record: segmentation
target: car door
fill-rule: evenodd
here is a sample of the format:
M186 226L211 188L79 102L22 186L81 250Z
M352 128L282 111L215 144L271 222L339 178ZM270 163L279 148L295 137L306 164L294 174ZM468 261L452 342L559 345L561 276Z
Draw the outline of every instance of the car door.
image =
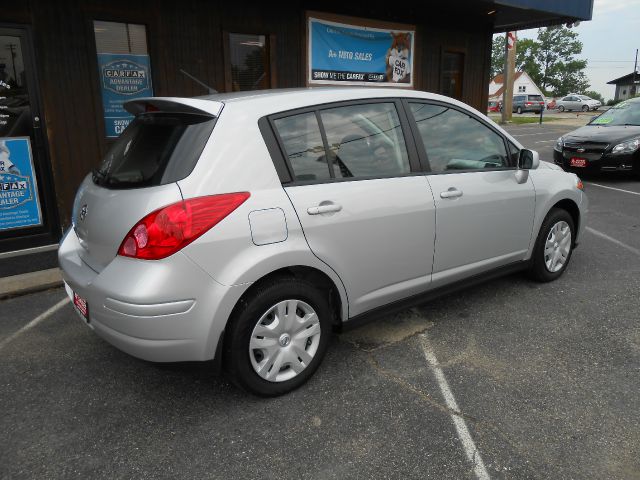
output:
M428 165L429 173L427 177L433 191L436 208L436 236L432 280L433 287L524 259L530 244L534 217L535 192L531 179L527 176L525 181L517 181L515 164L517 148L509 144L512 153L507 152L505 140L499 132L472 114L445 103L429 103L410 101L408 106L414 121L413 128L422 157Z
M342 104L305 112L280 115L271 119L294 180L284 187L294 207L309 245L314 254L337 272L344 284L349 298L349 315L354 316L367 310L420 292L429 287L435 235L435 205L428 181L420 172L417 154L408 154L410 145L400 122L399 104L391 100Z
M581 108L581 102L579 98L575 96L571 96L569 102L569 109L572 110L580 110Z

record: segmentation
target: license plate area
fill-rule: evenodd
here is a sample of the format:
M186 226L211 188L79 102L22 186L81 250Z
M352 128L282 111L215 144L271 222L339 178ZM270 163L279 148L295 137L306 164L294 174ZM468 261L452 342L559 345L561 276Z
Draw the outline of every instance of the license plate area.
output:
M587 165L587 159L583 158L575 157L571 157L570 162L570 166L573 167L586 167Z
M83 298L75 292L73 292L73 303L76 310L87 323L89 323L89 309L88 302Z

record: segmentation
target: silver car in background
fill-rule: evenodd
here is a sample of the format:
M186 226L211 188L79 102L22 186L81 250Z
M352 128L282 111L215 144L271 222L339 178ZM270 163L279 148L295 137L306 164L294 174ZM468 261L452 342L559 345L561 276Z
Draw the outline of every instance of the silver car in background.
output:
M561 112L566 111L576 111L580 110L586 112L592 110L596 110L602 106L601 102L585 95L571 94L556 102L557 109Z
M315 372L326 350L332 330L382 312L400 309L497 274L525 270L538 281L556 280L565 270L585 224L587 200L578 177L544 162L479 112L458 101L438 95L408 90L329 88L219 94L200 98L146 98L125 104L136 117L112 147L100 167L84 179L75 198L71 227L60 244L59 259L67 290L80 317L98 336L135 357L158 362L217 360L236 385L262 396L278 395L300 386Z

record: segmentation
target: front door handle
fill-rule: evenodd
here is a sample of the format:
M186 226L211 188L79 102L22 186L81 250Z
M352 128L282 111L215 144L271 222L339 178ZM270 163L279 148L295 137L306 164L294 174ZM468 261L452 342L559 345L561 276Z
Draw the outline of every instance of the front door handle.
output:
M463 192L459 190L454 187L452 187L445 191L440 193L440 197L443 198L452 198L461 197L463 194Z
M321 205L310 207L306 210L309 215L317 215L321 214L328 213L338 212L342 210L342 206L337 204L321 204Z

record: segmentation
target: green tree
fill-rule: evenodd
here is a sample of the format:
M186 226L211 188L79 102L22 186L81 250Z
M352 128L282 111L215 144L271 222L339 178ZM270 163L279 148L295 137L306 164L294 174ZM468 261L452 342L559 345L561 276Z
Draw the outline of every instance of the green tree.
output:
M538 85L544 90L552 92L556 95L561 95L573 92L585 90L590 86L583 71L587 65L587 61L574 58L582 52L582 43L577 39L579 34L563 26L555 26L539 29L535 48L532 50L531 57L538 66L538 70L533 78L538 81Z
M537 58L539 54L540 45L536 40L525 38L518 40L516 44L516 59L515 63L517 71L525 71L537 85L541 86L542 75L539 68Z
M493 38L491 61L490 74L490 81L497 75L503 72L504 67L505 45L505 35L498 35Z

